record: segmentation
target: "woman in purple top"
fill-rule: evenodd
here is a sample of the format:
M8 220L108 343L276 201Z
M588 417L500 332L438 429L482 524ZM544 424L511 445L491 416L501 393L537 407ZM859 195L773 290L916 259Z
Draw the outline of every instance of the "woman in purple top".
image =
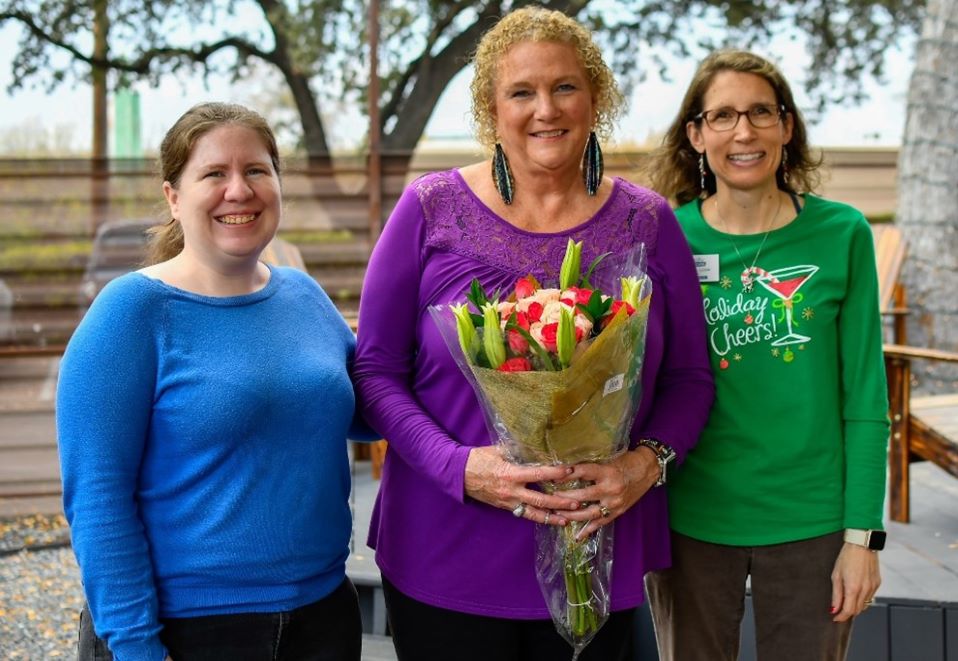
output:
M621 179L603 178L595 133L607 136L623 100L588 31L562 13L527 7L509 14L482 38L475 57L473 111L480 141L495 148L494 160L424 176L409 186L395 208L371 258L362 296L355 374L365 416L390 442L369 535L384 582L389 621L399 659L554 660L572 652L555 630L535 576L534 524L592 521L588 529L616 523L610 618L579 659L629 659L634 609L644 601L642 575L669 564L668 525L662 471L672 457L680 463L699 435L713 398L697 278L691 254L667 202L656 194ZM474 277L487 289L512 289L517 278L532 273L540 282L554 282L569 238L583 242L582 264L605 252L620 253L643 241L654 286L642 380L643 395L632 431L631 450L608 464L567 467L522 467L505 462L489 433L474 391L458 367L428 312L428 306L461 300ZM578 479L594 481L594 486L551 496L534 489L536 481Z

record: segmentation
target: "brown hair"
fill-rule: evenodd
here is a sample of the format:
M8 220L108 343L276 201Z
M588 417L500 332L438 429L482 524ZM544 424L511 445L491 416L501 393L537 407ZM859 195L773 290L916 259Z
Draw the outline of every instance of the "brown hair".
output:
M276 173L280 174L280 160L274 133L262 116L246 107L236 104L211 102L195 105L184 113L167 132L160 146L159 168L162 179L174 188L178 187L184 169L198 140L213 129L230 124L246 127L258 133L266 147ZM172 219L148 230L150 237L146 264L153 264L168 260L181 252L183 248L183 233L179 221Z
M473 122L477 140L486 147L492 147L496 141L494 89L499 62L511 47L521 42L553 42L567 44L573 47L586 72L595 101L596 118L596 132L604 139L611 135L616 119L622 111L624 100L611 70L602 58L601 52L592 39L590 31L562 12L531 6L511 11L482 36L473 57L474 75L471 85Z
M777 101L793 119L792 139L785 145L788 153L788 182L784 181L783 172L780 167L775 177L779 188L791 192L815 192L820 182L819 168L822 160L811 155L804 121L796 105L789 84L776 66L764 58L747 51L730 49L713 52L700 63L685 94L679 112L663 139L661 146L652 152L643 169L651 188L682 205L700 196L714 193L716 186L714 174L707 173L705 190L700 189L699 154L690 143L686 129L687 123L703 111L703 99L715 76L725 70L757 75L767 81L774 91Z

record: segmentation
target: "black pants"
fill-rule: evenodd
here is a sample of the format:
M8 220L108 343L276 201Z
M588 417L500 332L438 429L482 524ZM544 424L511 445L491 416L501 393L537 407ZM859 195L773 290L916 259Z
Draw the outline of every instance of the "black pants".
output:
M163 619L160 637L174 661L361 661L362 630L357 592L348 577L333 593L321 600L290 611L274 613L252 613ZM84 607L80 620L78 661L112 661L112 656L105 642L96 636L88 609Z
M551 620L515 620L474 615L439 608L417 601L402 593L383 577L388 621L399 661L564 661L572 658L572 648L557 632ZM579 661L627 661L632 658L634 609L613 613L579 657Z

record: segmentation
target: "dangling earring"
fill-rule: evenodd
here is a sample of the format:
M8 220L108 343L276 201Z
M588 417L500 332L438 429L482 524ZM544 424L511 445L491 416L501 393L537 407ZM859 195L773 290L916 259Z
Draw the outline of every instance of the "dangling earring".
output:
M706 178L708 173L706 168L705 161L705 157L704 153L700 153L698 164L699 171L700 175L700 185L701 191L703 195L707 194L706 183Z
M782 158L781 162L782 176L783 183L787 185L789 181L788 160L788 156L787 147L783 145L782 152Z
M494 156L492 160L492 178L497 191L505 204L510 206L513 201L514 195L514 180L509 167L508 161L498 141L495 146Z
M601 183L604 170L604 162L600 146L595 132L592 131L587 141L582 160L582 175L586 190L589 196L595 196Z

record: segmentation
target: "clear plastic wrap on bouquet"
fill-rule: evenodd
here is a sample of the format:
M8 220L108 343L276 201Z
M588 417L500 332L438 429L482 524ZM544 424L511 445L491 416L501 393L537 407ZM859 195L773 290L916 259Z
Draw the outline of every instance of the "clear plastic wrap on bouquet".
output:
M640 244L626 254L602 259L581 279L577 260L573 260L576 285L583 280L587 287L568 286L568 281L556 289L544 289L533 280L519 284L508 302L489 298L474 286L469 299L474 305L433 306L430 310L452 354L477 393L490 431L510 460L519 464L556 465L608 461L628 448L630 428L641 396L641 373L652 284L646 276L644 246ZM574 523L564 527L537 525L535 562L538 579L557 630L572 644L575 659L609 617L609 590L612 560L612 526L605 526L581 542L575 538L585 524ZM547 299L542 316L555 315L556 305L566 308L562 316L581 315L591 320L560 320L555 343L551 331L531 319L540 311L527 302ZM582 485L542 483L543 491L566 490Z

